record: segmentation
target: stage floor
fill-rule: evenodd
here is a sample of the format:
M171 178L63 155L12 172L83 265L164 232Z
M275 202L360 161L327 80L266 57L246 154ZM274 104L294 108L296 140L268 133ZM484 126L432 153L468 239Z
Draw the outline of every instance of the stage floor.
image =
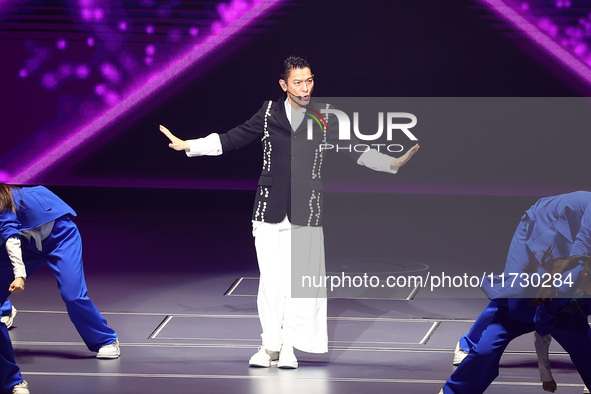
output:
M296 370L249 368L247 362L259 344L260 328L256 313L256 298L245 287L240 295L223 296L236 279L238 274L209 274L191 277L152 274L92 275L87 278L90 296L119 335L122 354L119 360L98 360L87 350L69 321L51 275L45 269L27 281L27 291L10 298L19 310L11 334L18 362L33 393L55 394L74 393L98 394L109 393L319 393L437 393L453 369L451 362L453 348L460 335L466 331L486 303L483 299L421 299L405 300L367 300L329 299L329 353L322 355L297 353L301 366ZM541 393L532 335L528 334L513 342L502 358L500 375L487 392L494 393ZM581 393L583 386L567 355L553 342L552 355L553 371L561 393ZM254 278L252 271L244 276Z
M123 354L119 360L98 360L87 350L69 320L50 272L45 267L27 280L26 290L10 297L19 312L10 331L18 363L33 394L238 393L252 394L327 393L437 393L454 370L451 364L454 346L488 302L470 292L441 289L432 293L420 289L411 300L403 295L392 299L350 298L330 299L328 303L329 353L322 355L297 353L300 369L290 370L248 368L248 360L260 344L260 327L257 316L255 296L258 274L250 226L251 192L166 191L53 188L79 212L76 221L82 233L89 296L118 333ZM384 211L392 214L384 219L393 224L391 236L375 241L388 246L387 254L398 261L414 261L434 273L470 270L481 272L502 269L509 240L522 213L535 198L522 198L388 195L383 212L373 203L374 216L382 219ZM531 333L512 342L501 360L500 375L486 393L521 394L542 392ZM551 348L552 369L561 394L582 393L583 383L564 351L554 341ZM335 256L335 246L343 246L327 226L325 233L327 252ZM224 295L240 278L245 278L228 295ZM377 245L369 239L365 252ZM368 228L358 223L350 231ZM335 223L347 222L334 215Z

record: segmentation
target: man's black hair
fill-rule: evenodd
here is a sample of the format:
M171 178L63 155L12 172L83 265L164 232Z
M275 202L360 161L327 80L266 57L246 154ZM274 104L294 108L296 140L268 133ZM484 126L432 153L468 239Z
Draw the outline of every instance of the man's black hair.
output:
M311 69L309 61L303 58L293 55L288 57L284 60L283 65L280 76L280 79L287 81L287 79L291 70L296 69L310 68Z

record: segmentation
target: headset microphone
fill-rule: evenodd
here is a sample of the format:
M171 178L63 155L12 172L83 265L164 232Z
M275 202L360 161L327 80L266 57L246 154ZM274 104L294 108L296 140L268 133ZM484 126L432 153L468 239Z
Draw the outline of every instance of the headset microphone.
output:
M297 98L299 100L300 100L304 97L300 96L297 96L291 92L289 90L285 89L286 92L290 94L292 95L290 96Z
M301 100L304 98L301 96L297 96L290 92L288 91L290 90L286 90L286 92L292 95L293 97L299 99L297 100Z

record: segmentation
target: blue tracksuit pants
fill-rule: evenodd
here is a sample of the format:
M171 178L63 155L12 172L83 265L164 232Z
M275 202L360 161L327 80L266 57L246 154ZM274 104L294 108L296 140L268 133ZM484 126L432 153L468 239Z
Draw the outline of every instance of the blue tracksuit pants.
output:
M106 321L88 297L83 268L81 236L75 224L67 215L56 220L52 232L42 243L42 251L37 250L33 239L29 241L22 239L22 250L28 276L30 276L45 263L56 278L59 291L66 306L69 317L88 348L93 351L116 340L118 335L108 326ZM16 384L22 381L18 367L15 362L14 354L9 335L5 325L0 324L0 390L7 391ZM9 295L8 288L13 279L12 266L9 261L5 248L1 248L0 255L0 302L4 303Z
M498 375L500 359L505 349L511 340L525 333L532 332L535 328L533 320L529 323L513 317L519 311L525 316L530 315L530 299L516 300L499 299L491 301L492 306L487 307L486 311L490 312L496 308L487 327L482 333L481 337L464 360L448 380L443 388L444 394L474 394L483 393ZM556 325L551 333L554 338L569 354L572 361L586 385L591 384L591 331L585 313L559 313Z

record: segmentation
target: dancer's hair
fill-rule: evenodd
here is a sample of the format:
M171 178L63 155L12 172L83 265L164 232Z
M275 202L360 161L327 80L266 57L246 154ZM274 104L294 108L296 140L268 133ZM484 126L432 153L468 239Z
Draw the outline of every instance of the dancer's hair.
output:
M554 285L554 274L563 274L568 271L574 269L578 264L585 263L583 272L588 274L586 278L582 276L580 281L587 280L591 280L591 256L587 255L577 255L564 258L551 258L550 248L542 257L542 266L546 269L544 270L552 276L552 287L542 287L538 292L535 303L536 305L540 305L546 301L550 301L558 296L558 289ZM578 284L581 287L582 282Z
M0 213L6 210L10 210L12 212L16 212L17 208L12 196L12 189L18 189L17 187L3 183L0 183Z

